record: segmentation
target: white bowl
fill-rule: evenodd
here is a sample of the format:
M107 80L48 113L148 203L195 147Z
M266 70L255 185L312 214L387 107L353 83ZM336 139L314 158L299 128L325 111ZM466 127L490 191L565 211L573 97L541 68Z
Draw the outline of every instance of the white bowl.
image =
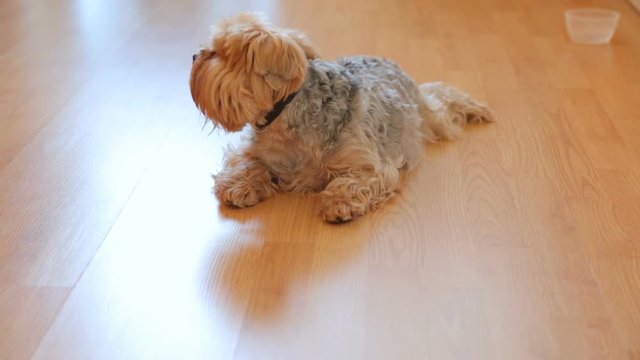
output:
M615 32L620 16L618 12L610 10L594 8L586 8L582 9L573 9L565 11L565 18L567 30L572 41L585 44L604 44L609 42Z

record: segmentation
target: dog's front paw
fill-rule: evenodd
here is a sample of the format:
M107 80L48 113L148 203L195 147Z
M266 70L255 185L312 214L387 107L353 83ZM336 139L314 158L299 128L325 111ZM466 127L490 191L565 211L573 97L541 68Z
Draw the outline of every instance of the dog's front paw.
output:
M346 203L336 202L330 206L322 209L322 216L325 221L338 224L350 221L355 217L353 212L350 206Z
M348 222L365 213L363 206L345 201L340 199L323 199L321 206L321 214L323 219L328 222L338 224Z
M264 189L238 184L227 186L223 184L216 183L215 188L214 188L216 197L222 202L227 205L239 208L243 208L253 206L269 196L271 189Z

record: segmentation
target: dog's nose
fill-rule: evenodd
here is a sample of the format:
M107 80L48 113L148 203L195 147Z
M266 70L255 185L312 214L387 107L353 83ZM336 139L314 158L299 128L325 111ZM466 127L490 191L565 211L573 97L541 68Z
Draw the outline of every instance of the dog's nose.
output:
M195 62L196 60L199 56L199 54L194 54L192 57L192 62Z

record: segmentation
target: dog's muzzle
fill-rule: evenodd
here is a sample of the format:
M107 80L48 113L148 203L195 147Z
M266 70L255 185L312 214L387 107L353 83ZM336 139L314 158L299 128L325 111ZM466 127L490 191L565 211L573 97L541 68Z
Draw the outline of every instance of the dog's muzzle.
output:
M202 50L201 52L193 55L192 58L192 63L193 63L202 56L205 56L205 59L209 60L210 59L215 58L217 54L215 50Z

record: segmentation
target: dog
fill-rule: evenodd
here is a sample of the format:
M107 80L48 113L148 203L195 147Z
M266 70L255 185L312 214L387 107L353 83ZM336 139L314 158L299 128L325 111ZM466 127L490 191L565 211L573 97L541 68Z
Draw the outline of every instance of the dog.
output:
M429 83L419 86L393 62L383 58L367 56L346 57L333 61L322 60L315 47L302 32L273 26L260 14L243 14L223 20L215 29L211 44L193 56L190 83L192 98L199 110L218 127L230 132L240 131L248 125L246 144L228 150L223 161L223 169L214 176L214 193L222 203L239 208L250 207L280 192L319 193L319 210L324 220L333 223L342 223L359 217L382 205L397 191L403 175L414 169L421 159L424 150L423 143L456 138L467 123L493 121L493 115L487 107L454 87L441 83Z

